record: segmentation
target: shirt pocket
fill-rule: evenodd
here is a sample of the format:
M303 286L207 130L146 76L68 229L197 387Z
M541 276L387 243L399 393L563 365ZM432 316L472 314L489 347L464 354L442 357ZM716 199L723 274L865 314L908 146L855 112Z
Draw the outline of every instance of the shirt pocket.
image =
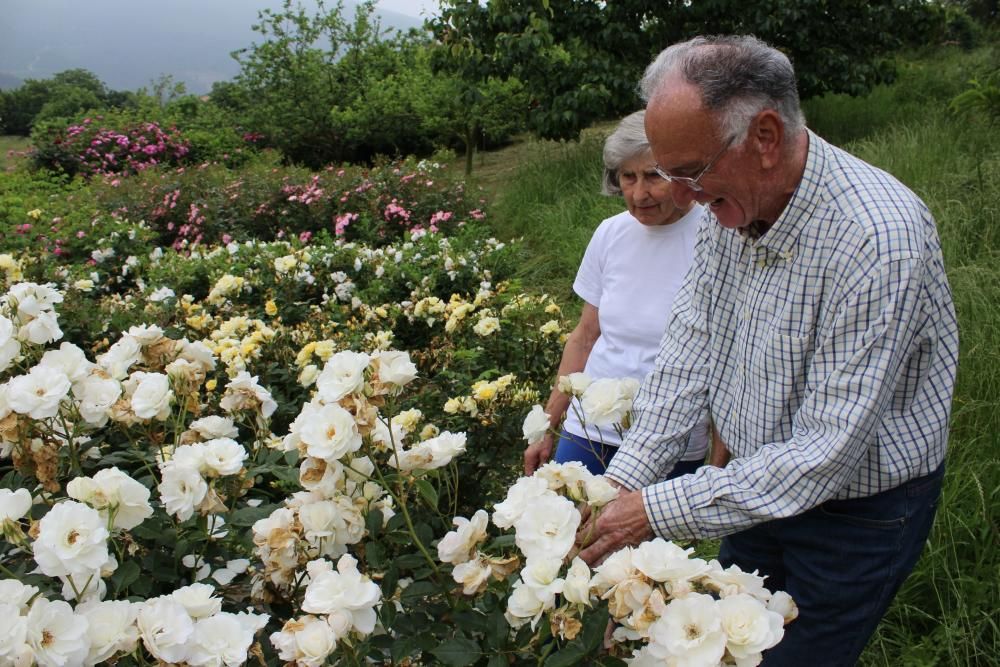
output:
M806 373L812 345L812 335L794 335L773 333L759 344L756 350L751 352L751 362L748 377L749 400L753 410L757 413L757 423L761 431L756 435L762 443L791 437L791 418L797 410L805 393Z

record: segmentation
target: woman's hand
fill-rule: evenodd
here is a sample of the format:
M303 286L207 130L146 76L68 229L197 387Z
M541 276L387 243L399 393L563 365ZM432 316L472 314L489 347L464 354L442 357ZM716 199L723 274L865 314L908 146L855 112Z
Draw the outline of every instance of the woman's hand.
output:
M524 453L524 467L525 475L530 476L540 467L549 461L553 453L554 437L553 433L547 433L542 439L535 443L528 446Z

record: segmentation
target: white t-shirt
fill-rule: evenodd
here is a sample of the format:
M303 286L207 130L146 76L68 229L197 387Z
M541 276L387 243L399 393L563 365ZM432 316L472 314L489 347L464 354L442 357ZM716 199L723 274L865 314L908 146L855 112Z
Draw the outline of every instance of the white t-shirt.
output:
M698 227L705 211L696 203L691 211L670 225L652 226L643 225L626 211L603 221L592 236L573 285L574 291L585 301L597 308L601 333L590 353L584 371L591 379L633 377L641 381L652 368L675 296L692 262ZM572 434L612 445L620 445L621 439L612 427L583 426L579 418L580 403L575 398L567 412L564 428ZM704 459L708 446L708 420L693 431L683 461Z

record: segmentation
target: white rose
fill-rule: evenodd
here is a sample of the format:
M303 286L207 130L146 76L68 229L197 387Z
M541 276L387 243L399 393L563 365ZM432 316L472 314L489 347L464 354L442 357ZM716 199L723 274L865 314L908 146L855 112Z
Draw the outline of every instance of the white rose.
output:
M452 433L448 431L443 431L437 436L424 441L421 444L429 448L432 454L432 461L428 469L433 469L442 467L450 463L453 458L466 450L466 433Z
M581 519L581 515L572 502L565 497L554 495L540 496L532 502L530 511L523 513L514 525L515 531L515 543L528 560L546 558L562 561L572 548Z
M75 609L76 614L85 617L88 622L88 633L90 641L90 648L85 662L92 666L103 662L117 654L128 654L134 650L138 641L139 631L135 623L139 610L136 604L126 601L94 601L80 604Z
M201 503L208 491L208 486L197 469L183 465L168 465L161 467L162 479L158 487L161 501L168 513L176 515L179 520L184 521L192 516L195 508Z
M12 491L9 489L0 488L0 530L4 521L17 521L24 517L30 509L32 504L32 497L30 492L26 489L22 488Z
M364 384L364 372L370 361L369 355L350 351L341 351L330 357L317 379L316 384L319 398L324 402L331 403L338 401L346 395L360 391Z
M602 594L609 589L627 580L635 577L638 572L633 563L633 548L625 547L611 554L599 565L595 568L592 586L597 589L598 593Z
M455 517L452 521L458 530L448 532L438 543L438 555L440 561L458 565L470 560L473 556L478 544L486 539L489 517L485 510L478 510L470 520L463 517Z
M709 595L693 593L683 598L673 600L667 606L662 616L649 626L650 652L662 659L676 659L686 665L715 667L721 661L726 649L726 635L722 627L721 615L715 600Z
M218 438L227 438L234 439L238 437L238 429L232 419L228 417L218 416L207 416L194 421L189 425L188 429L195 432L200 436L202 440L210 440Z
M137 625L145 648L156 658L168 663L181 663L187 659L189 641L194 631L194 622L182 604L170 596L161 596L142 603L137 619Z
M109 534L99 513L92 508L74 501L57 503L39 522L39 534L33 545L34 557L41 571L48 576L75 575L88 575L103 566L108 559L107 540Z
M320 372L319 368L314 364L308 364L301 370L297 379L298 383L303 387L309 387L314 384Z
M785 624L789 623L797 618L799 613L797 606L792 597L786 591L775 591L767 603L768 610L775 612L783 617ZM4 599L1 595L0 599Z
M40 345L55 341L62 337L62 332L58 325L58 315L53 311L48 310L37 313L39 314L18 329L18 339Z
M253 642L255 629L251 626L244 624L237 615L226 612L221 612L209 618L204 618L196 622L187 661L189 665L196 666L204 665L234 667L244 664L247 660L249 650Z
M726 648L735 659L740 667L748 667L759 664L762 658L762 652L774 646L782 639L784 632L782 615L768 610L760 600L744 593L718 600L717 605L721 616L722 628L726 636Z
M210 476L227 476L239 473L248 454L245 448L230 438L217 438L202 443L204 464Z
M155 419L163 421L170 415L174 395L171 389L168 376L161 373L148 373L137 371L131 376L138 381L131 398L131 407L136 416L142 419Z
M210 348L204 343L200 341L190 341L183 339L179 342L181 348L177 358L200 366L206 373L215 369L216 365L214 354Z
M245 371L240 371L229 383L220 402L220 407L227 412L232 412L244 410L259 410L264 418L270 417L277 408L277 404L269 392L259 385L257 376L251 376Z
M0 627L0 664L9 665L18 665L17 659L26 653L30 655L31 650L27 643L27 618L21 615L19 606L5 602L0 602L0 618L4 618L4 623ZM30 658L25 664L30 664Z
M167 299L175 297L175 293L170 287L163 286L155 290L147 297L150 302L161 302Z
M109 418L112 407L122 394L122 386L120 382L108 376L101 371L95 371L72 386L72 392L78 403L78 409L82 418L89 424L96 426L102 426L106 424Z
M308 410L309 415L298 434L305 446L308 455L330 461L335 461L348 454L357 451L362 446L362 439L353 415L337 403L319 406L307 404L303 409L304 414Z
M51 367L35 366L25 375L15 377L8 382L7 400L11 409L16 412L27 415L33 419L39 420L54 417L58 412L60 403L67 395L71 387L69 379L62 371Z
M4 371L10 366L11 362L19 356L20 352L20 342L16 339L13 323L6 317L0 315L0 372Z
M690 557L693 552L693 548L683 549L672 542L659 538L644 542L634 549L632 556L632 562L636 568L652 580L662 583L666 582L689 581L701 576L708 571L708 565L704 560Z
M534 444L543 439L550 427L550 415L546 413L541 405L534 405L524 421L522 429L524 439L530 444Z
M286 621L281 631L270 634L270 641L278 652L279 659L288 662L294 662L305 667L318 667L323 664L336 647L337 637L327 622L310 615Z
M588 375L582 372L577 372L564 376L559 376L557 384L557 388L560 392L577 397L581 397L593 380Z
M764 577L757 574L756 571L751 573L743 572L739 566L734 564L724 569L718 561L712 559L702 581L703 585L710 590L718 592L721 598L743 593L748 594L762 601L767 601L771 594L764 586Z
M210 584L195 583L175 590L169 595L176 601L182 605L190 617L195 620L212 616L221 610L221 599L214 597L215 589Z
M142 350L140 342L132 336L124 335L103 354L97 358L97 362L113 379L122 380L128 375L129 368L139 360Z
M512 627L517 628L522 626L530 621L533 630L544 612L554 606L555 597L543 599L538 595L538 591L518 580L514 585L514 589L508 599L505 616Z
M65 374L72 383L78 382L86 377L94 365L86 359L84 352L79 347L67 342L63 342L58 350L49 350L43 355L38 364L56 369Z
M492 518L494 523L498 528L505 529L513 527L515 523L537 499L544 495L556 495L549 488L546 480L534 477L521 477L510 488L504 501L495 505Z
M631 378L622 379L608 378L602 378L591 383L584 392L581 399L581 406L586 423L598 426L608 426L620 423L631 408L634 393L634 382L630 382Z
M580 558L576 556L566 574L562 592L565 599L570 603L588 606L591 606L590 586L591 576L590 570L586 563Z
M542 559L529 559L521 572L521 578L525 586L532 588L539 599L548 601L551 597L554 605L554 597L563 591L565 581L558 576L562 565L561 561L546 558Z
M41 597L36 599L27 615L27 642L33 651L35 660L40 667L61 667L65 665L82 665L89 651L88 621L85 617L76 615L68 603L61 601L50 601Z
M17 608L22 615L28 611L28 602L38 594L39 590L37 587L23 584L19 581L15 579L5 579L0 581L0 600L13 605ZM5 616L0 616L0 618L5 618Z
M92 478L77 478L71 481L67 487L67 492L70 497L91 505L100 512L105 521L110 514L114 515L113 528L127 530L134 528L151 515L153 511L149 501L150 493L147 488L116 467L99 470Z
M500 328L500 323L498 318L494 317L481 317L473 327L473 331L480 336L487 336L499 330Z
M306 589L302 605L303 610L312 613L329 614L337 612L350 613L352 629L363 634L369 634L374 630L376 619L375 608L381 601L381 589L366 576L361 574L357 568L357 561L349 555L343 555L338 562L337 571L333 571L328 561L313 561L306 565L312 579Z
M619 489L613 485L602 475L595 475L584 480L584 493L587 504L592 507L602 507L618 497Z
M461 584L465 595L474 595L484 589L486 585L492 570L488 562L481 558L475 558L458 564L453 568L452 575L455 582Z
M565 489L568 496L575 501L583 500L583 485L585 480L594 477L581 462L575 461L570 461L565 463L549 462L543 465L534 473L535 477L546 480L550 489L554 491Z
M378 360L378 379L385 384L401 387L415 379L418 373L416 366L412 363L408 352L391 350L375 353L374 358Z

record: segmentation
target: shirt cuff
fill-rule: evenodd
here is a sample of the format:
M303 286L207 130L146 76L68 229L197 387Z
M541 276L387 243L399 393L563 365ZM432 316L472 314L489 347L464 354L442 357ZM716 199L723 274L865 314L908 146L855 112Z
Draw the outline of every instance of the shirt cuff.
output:
M654 532L659 536L667 540L688 539L696 539L700 537L697 525L693 520L693 512L684 490L684 477L658 483L642 489L643 504L647 519Z
M620 483L630 490L634 490L653 483L659 478L658 470L649 466L647 461L635 455L623 447L619 447L603 475Z

